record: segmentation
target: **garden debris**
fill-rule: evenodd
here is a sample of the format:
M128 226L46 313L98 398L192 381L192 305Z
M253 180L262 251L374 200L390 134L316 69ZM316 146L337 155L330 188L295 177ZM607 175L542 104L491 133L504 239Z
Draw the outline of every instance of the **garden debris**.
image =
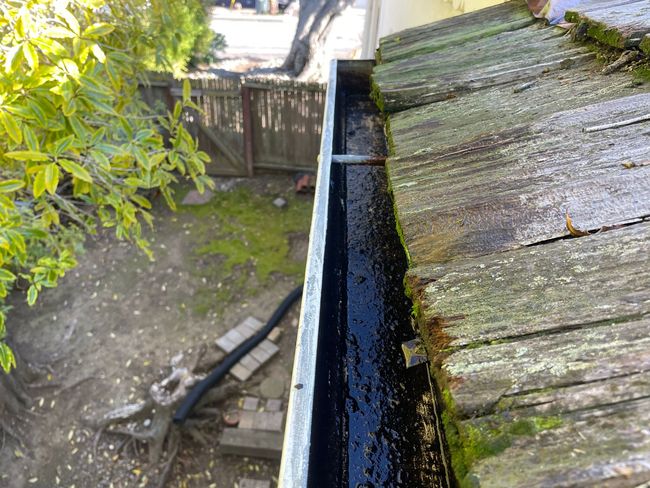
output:
M273 205L280 209L282 209L286 207L288 203L287 200L281 197L279 197L274 200L273 201Z
M566 225L567 229L572 236L577 237L581 237L590 235L590 233L589 232L578 229L573 225L571 217L569 215L568 210L566 213Z
M231 410L223 413L222 418L224 422L225 425L229 427L233 427L237 426L240 420L240 415L239 411L235 410Z
M312 193L315 191L316 183L316 176L311 174L299 174L294 178L295 182L295 189L296 193Z
M607 75L615 72L620 70L626 66L639 58L639 52L635 50L629 50L624 52L613 62L602 69L602 74Z
M428 360L424 346L421 339L418 338L408 341L402 343L402 349L407 369L420 364L427 362Z

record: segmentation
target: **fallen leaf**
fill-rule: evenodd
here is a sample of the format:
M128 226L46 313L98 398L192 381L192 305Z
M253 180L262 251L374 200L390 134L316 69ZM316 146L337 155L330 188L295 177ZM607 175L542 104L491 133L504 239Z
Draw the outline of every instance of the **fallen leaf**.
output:
M586 231L581 230L574 227L571 219L567 209L566 216L566 226L571 235L575 237L581 237L590 235L590 233Z

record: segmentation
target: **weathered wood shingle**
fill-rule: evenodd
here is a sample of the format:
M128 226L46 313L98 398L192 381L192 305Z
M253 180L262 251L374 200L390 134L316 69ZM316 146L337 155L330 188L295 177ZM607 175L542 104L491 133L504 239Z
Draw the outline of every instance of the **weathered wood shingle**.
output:
M388 137L392 154L386 162L399 226L411 262L406 282L417 311L419 325L444 402L443 420L456 477L467 486L635 486L650 479L650 273L650 88L629 71L606 75L593 50L575 42L562 31L538 25L514 25L518 1L488 11L483 24L479 13L393 35L379 45L381 61L373 76L376 97L388 115ZM638 46L647 16L647 2L584 0L578 17L592 36L598 21L620 37L611 47ZM577 228L592 234L574 238L567 226L567 213ZM494 29L499 15L504 20L502 29ZM650 51L650 38L641 45Z

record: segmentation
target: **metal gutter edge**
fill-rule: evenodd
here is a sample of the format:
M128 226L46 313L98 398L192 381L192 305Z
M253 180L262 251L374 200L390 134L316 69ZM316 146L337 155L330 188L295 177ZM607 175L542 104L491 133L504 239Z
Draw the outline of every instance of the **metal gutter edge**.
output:
M337 74L337 61L333 60L330 64L329 82L327 89L317 180L309 241L305 280L296 345L290 394L285 430L283 451L278 484L279 488L307 488L309 465L316 366L319 332L324 256L328 219L330 176L332 153Z

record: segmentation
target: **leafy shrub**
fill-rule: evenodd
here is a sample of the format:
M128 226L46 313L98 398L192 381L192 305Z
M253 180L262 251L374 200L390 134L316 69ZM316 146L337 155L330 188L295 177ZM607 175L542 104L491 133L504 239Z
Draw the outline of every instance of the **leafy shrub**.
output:
M75 256L81 234L95 232L98 225L114 228L117 238L130 240L151 255L147 241L142 237L142 224L152 225L151 203L142 191L158 190L170 206L174 207L171 185L179 174L192 180L201 191L212 182L204 173L209 157L197 149L197 144L180 122L184 107L196 108L191 101L189 83L184 83L183 100L177 103L172 113L156 115L138 97L138 83L150 65L181 67L191 55L172 42L176 37L172 15L196 2L188 0L4 0L0 5L0 302L19 279L25 283L28 304L33 304L43 288L54 287L63 275L76 264ZM5 313L0 311L0 365L7 372L15 365L14 356L5 342Z

